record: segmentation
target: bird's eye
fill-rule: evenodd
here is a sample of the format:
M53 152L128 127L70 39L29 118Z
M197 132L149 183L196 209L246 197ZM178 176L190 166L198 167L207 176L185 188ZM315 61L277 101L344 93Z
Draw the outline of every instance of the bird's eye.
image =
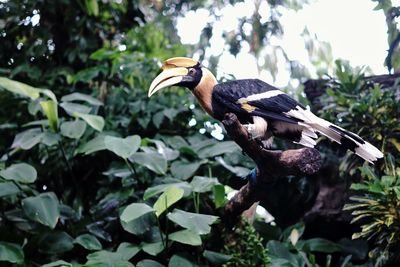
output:
M190 75L194 75L196 71L195 70L194 68L190 68L188 71L189 76Z

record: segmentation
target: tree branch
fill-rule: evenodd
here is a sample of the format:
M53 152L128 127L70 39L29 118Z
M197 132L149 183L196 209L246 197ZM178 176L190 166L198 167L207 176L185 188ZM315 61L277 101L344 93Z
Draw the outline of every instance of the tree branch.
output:
M228 112L222 122L228 134L257 165L256 172L256 179L255 184L248 183L240 189L238 193L226 204L224 211L224 219L227 224L233 226L241 213L250 207L253 203L262 199L265 194L264 188L271 185L275 181L280 178L292 175L295 176L308 176L317 172L321 166L321 160L319 152L315 149L311 148L305 148L293 150L279 151L273 151L262 148L256 140L249 138L248 132L240 123L236 115Z

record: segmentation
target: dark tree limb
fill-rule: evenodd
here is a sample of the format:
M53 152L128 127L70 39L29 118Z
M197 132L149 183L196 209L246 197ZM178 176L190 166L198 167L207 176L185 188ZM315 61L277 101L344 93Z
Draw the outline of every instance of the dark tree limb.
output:
M321 158L319 153L316 149L310 148L305 148L293 150L279 151L273 151L262 148L256 140L249 138L248 132L241 124L236 116L229 112L222 121L228 134L257 165L256 172L256 180L255 184L248 183L242 187L239 191L226 205L224 211L224 219L228 225L233 225L241 213L249 208L253 203L262 199L265 194L263 188L271 184L279 178L289 176L307 176L315 173L321 168Z

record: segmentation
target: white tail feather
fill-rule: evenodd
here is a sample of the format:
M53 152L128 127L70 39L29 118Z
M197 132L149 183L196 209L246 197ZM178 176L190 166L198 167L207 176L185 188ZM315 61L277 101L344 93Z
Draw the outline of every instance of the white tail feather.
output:
M369 143L362 139L357 135L335 125L329 122L318 117L310 111L302 108L298 106L296 110L292 110L287 114L296 117L304 121L302 124L307 126L334 141L340 144L342 143L343 139L355 144L357 147L353 150L356 154L371 163L384 156L382 152L378 149ZM315 138L304 131L303 130L302 139L299 143L306 146L311 143L304 138L305 134L310 137Z

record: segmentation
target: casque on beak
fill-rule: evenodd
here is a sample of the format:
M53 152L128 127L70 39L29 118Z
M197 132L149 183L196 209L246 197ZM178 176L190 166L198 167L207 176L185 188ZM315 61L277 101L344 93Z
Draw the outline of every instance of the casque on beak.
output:
M195 66L198 62L194 59L183 57L175 57L173 58L167 59L164 63L162 67L163 71L154 79L150 86L148 93L148 97L152 96L155 93L161 89L172 85L176 85L180 83L186 78L187 78L188 70L187 68Z
M170 86L175 85L179 83L184 79L182 78L188 74L188 69L184 67L176 67L174 68L166 69L157 76L152 82L149 89L148 93L148 97L150 97L155 93L161 89Z

